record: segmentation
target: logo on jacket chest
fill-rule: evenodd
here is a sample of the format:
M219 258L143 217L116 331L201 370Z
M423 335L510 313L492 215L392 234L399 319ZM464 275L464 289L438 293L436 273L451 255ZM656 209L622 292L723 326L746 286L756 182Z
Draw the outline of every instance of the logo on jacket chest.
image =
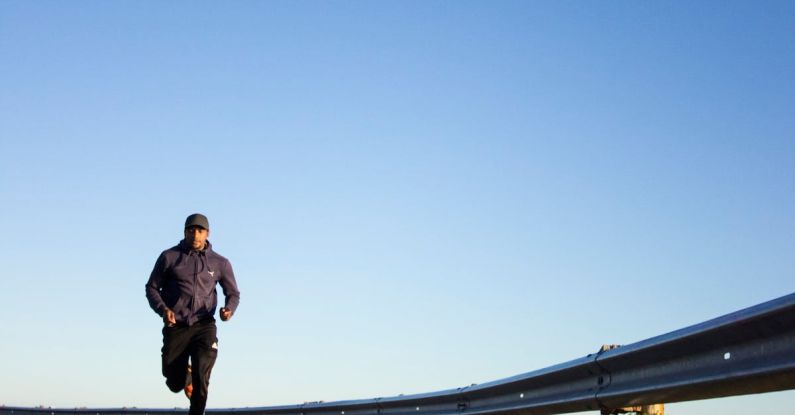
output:
M214 278L214 275L215 271L208 271L209 275Z

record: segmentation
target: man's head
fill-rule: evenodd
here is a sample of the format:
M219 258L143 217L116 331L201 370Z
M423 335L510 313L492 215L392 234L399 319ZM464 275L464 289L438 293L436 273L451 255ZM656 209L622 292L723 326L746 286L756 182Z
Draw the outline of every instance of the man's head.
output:
M199 250L204 249L209 233L209 223L205 215L194 213L186 218L184 231L185 243L193 249Z

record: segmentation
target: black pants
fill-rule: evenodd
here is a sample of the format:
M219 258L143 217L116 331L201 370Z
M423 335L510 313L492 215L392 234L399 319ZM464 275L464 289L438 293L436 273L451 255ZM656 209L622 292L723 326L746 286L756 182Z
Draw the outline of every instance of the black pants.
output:
M183 324L163 328L162 367L163 374L166 378L166 384L172 392L179 392L185 387L188 359L191 359L193 392L190 402L190 415L203 415L206 405L210 375L217 357L218 350L216 332L216 327L214 319L209 319L190 326Z

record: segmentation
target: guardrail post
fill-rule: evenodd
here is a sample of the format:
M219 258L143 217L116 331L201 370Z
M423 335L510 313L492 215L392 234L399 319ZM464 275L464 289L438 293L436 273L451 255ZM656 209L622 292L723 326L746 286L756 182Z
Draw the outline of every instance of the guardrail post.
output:
M664 404L655 404L653 405L648 405L629 407L622 408L615 410L603 410L601 415L633 413L637 415L664 415ZM613 349L621 347L619 344L603 344L598 353L600 354Z
M640 415L664 415L664 404L656 404L654 405L650 405L644 406L643 405L642 410L639 414Z
M629 407L621 408L616 410L610 411L602 411L603 415L625 414L646 415L664 415L664 404L656 404L652 405L648 405Z

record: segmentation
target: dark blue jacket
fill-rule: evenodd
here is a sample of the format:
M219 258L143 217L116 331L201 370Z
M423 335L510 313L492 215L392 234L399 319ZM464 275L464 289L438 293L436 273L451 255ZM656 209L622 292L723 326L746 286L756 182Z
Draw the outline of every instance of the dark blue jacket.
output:
M177 322L192 325L198 321L213 317L217 306L216 282L221 285L225 298L225 306L234 313L238 305L240 295L230 262L224 257L213 251L208 240L205 249L200 251L193 250L183 242L161 253L156 262L146 286L146 296L152 309L162 316L167 306L174 311Z

